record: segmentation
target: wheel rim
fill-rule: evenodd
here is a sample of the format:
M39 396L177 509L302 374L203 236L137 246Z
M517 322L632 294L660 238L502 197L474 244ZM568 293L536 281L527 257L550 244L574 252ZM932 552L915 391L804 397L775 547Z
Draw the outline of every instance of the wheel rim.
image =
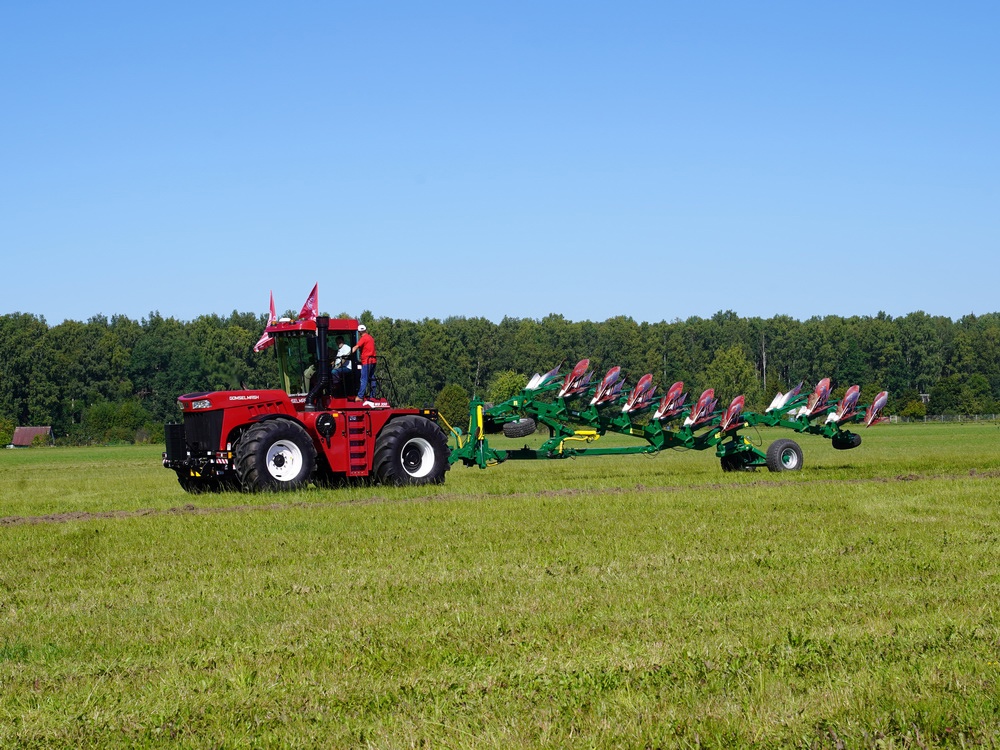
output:
M781 462L785 469L795 469L798 464L798 456L795 450L790 447L788 447L781 451L780 457Z
M279 482L295 480L301 470L304 461L302 452L298 445L289 440L278 440L269 447L266 456L266 467L270 476Z
M426 476L432 471L434 464L434 450L429 441L421 437L413 437L405 443L400 453L402 466L405 472L412 477L419 478Z

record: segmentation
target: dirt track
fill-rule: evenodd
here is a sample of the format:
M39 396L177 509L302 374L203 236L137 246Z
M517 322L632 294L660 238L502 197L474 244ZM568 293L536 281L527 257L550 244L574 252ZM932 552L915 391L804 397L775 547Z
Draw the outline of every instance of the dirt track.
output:
M281 502L213 507L200 507L189 503L182 506L165 509L148 509L93 512L78 511L35 516L9 516L0 518L0 527L139 517L147 516L200 515L330 507L334 505L349 505L409 502L443 501L469 498L474 496L448 493L414 498L394 499L378 496L358 500L335 502ZM762 479L744 484L716 483L693 486L650 486L638 484L627 487L589 489L583 488L569 488L530 493L519 493L503 497L558 497L597 493L608 494L624 494L638 491L661 492L674 492L703 489L714 491L737 487L758 487L786 485L796 482ZM936 475L907 474L889 477L837 480L831 479L805 481L801 484L854 484L950 480L962 478L993 479L1000 477L1000 471L980 472L972 468L966 475Z

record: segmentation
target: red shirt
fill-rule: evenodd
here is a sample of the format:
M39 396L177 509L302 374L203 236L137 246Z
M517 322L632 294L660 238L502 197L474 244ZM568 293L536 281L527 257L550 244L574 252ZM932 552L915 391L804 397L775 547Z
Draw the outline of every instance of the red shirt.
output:
M360 361L363 365L376 363L376 350L374 341L370 334L366 331L359 339L357 345L360 357Z

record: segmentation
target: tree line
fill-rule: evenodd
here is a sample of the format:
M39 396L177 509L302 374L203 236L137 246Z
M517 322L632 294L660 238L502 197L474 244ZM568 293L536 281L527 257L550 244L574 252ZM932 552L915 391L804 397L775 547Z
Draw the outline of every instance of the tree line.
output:
M1000 312L954 319L917 312L902 316L813 317L803 322L786 316L743 318L728 310L709 317L647 323L621 315L601 322L571 321L556 313L540 320L508 317L498 323L482 318L456 317L415 321L375 316L367 310L360 317L375 337L379 350L379 375L393 382L399 405L424 406L446 401L452 419L460 419L462 402L470 397L501 398L532 374L589 357L598 378L611 366L621 366L632 383L648 372L662 388L683 379L692 398L712 386L722 402L742 392L750 408L762 409L774 394L804 380L808 388L823 377L831 377L836 395L852 384L861 385L863 402L882 389L890 391L889 413L913 415L1000 413ZM120 315L48 325L43 317L19 312L0 316L0 442L7 442L14 425L51 425L60 443L160 441L163 422L180 420L175 397L188 392L247 387L278 387L277 366L271 350L257 355L251 350L264 328L267 316L233 311L229 316L205 315L187 322L153 313L139 322ZM930 394L926 405L919 394Z

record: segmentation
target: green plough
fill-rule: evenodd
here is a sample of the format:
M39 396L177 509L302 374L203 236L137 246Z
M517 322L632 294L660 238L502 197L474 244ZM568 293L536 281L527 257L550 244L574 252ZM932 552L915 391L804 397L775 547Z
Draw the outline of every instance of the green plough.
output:
M860 446L861 437L844 426L861 422L867 427L885 421L882 414L888 395L882 390L868 406L859 406L859 387L851 386L837 403L829 404L830 379L821 380L811 394L800 394L802 384L776 397L762 414L744 410L744 396L738 396L724 409L718 410L713 388L705 391L693 405L687 405L682 382L677 382L657 401L651 375L644 375L628 393L624 392L624 378L619 367L613 367L598 384L593 384L588 360L582 360L565 378L559 379L559 367L543 375L535 375L518 395L499 404L487 405L475 398L471 403L468 433L453 429L454 445L449 461L482 468L508 460L558 459L590 455L651 454L665 449L714 450L724 471L744 471L766 466L771 471L801 470L803 459L800 446L791 439L777 439L763 452L739 431L759 426L777 427L827 437L836 449L845 450ZM524 437L533 433L540 424L548 428L549 438L536 449L501 450L490 447L487 435L502 432L508 437ZM645 441L635 445L596 447L592 444L610 431Z

